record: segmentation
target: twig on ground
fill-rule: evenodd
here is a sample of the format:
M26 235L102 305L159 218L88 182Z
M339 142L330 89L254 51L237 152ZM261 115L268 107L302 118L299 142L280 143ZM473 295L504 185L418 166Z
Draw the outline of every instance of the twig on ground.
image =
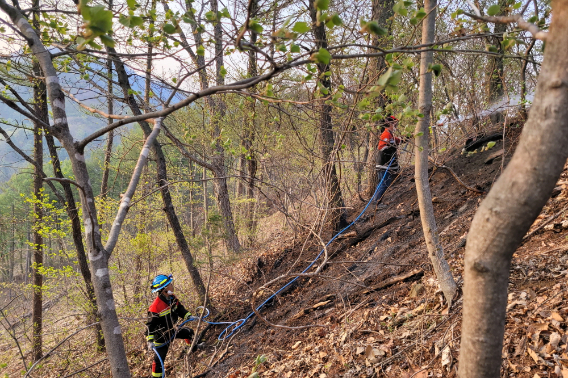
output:
M453 170L453 169L445 165L438 165L433 161L431 157L429 157L429 159L433 164L436 168L442 168L448 170L456 180L457 182L468 190L482 194L485 194L486 192L467 185L461 180Z
M526 241L533 236L533 235L544 227L555 219L565 211L568 210L568 206L565 206L563 209L558 212L554 214L544 221L534 230L523 237L522 242Z

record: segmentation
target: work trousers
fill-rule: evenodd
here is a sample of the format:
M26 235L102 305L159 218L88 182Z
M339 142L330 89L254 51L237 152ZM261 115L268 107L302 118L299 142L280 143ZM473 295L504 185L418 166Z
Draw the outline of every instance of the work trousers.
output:
M371 205L376 205L380 200L385 192L392 183L396 175L396 173L391 170L383 169L378 169L378 176L380 185L378 189L375 193L372 200Z
M156 343L155 346L157 353L158 354L154 353L154 358L152 366L152 378L159 378L163 376L163 369L162 362L165 366L165 359L169 349L171 342L170 342L166 344L160 344ZM181 328L176 334L175 338L180 339L185 339L186 344L191 344L191 340L193 336L194 332L192 329L186 328Z

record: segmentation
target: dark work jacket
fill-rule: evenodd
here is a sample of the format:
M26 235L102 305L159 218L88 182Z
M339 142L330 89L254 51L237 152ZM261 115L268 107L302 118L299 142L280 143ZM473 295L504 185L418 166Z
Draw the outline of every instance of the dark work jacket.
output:
M168 300L161 292L148 309L147 332L146 330L147 341L151 341L157 344L160 344L170 340L170 339L175 333L175 325L179 318L184 318L190 314L173 294Z

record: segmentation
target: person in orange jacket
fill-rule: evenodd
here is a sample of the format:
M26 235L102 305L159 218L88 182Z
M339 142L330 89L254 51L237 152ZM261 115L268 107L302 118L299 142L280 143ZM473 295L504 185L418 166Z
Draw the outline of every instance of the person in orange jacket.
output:
M149 351L155 354L152 366L152 378L163 377L163 370L166 356L168 352L171 341L175 338L185 339L185 341L189 346L194 333L192 329L183 327L178 329L175 325L178 319L188 319L191 315L179 301L174 294L173 279L173 275L157 275L152 282L151 287L153 293L158 293L158 295L148 310L148 317L146 335Z
M393 116L387 116L384 120L384 130L380 136L378 145L379 155L379 163L376 167L378 171L380 186L373 197L372 204L376 204L382 197L384 193L392 183L396 175L400 169L398 162L397 146L403 141L399 138L394 136L395 127L398 125L398 119Z

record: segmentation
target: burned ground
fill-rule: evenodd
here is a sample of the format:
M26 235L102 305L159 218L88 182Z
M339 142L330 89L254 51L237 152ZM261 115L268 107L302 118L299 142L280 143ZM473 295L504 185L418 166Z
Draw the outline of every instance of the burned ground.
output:
M253 317L233 336L222 343L216 341L222 327L211 327L205 334L202 347L189 355L188 361L193 376L220 377L248 377L253 371L258 356L266 355L266 362L257 364L256 372L262 377L403 377L456 376L461 322L461 289L452 307L448 309L438 288L429 260L423 237L412 171L408 168L403 170L376 209L370 209L349 229L327 249L328 261L318 276L301 277L260 311L264 320ZM568 201L568 171L565 170L553 195L513 258L510 282L507 324L503 353L503 376L530 377L561 373L568 358L565 353L568 343L565 320L568 316L568 308L565 279L568 272L568 248L565 231L568 223L562 210ZM455 279L461 288L466 235L476 209L512 154L521 129L509 127L505 136L505 147L500 139L489 149L479 147L475 153L456 148L438 157L429 172L435 212L442 244ZM228 280L224 292L214 297L220 320L241 319L250 313L253 305L257 305L308 265L322 249L321 240L306 231L302 236L291 239L280 237L263 247L250 264L238 267L245 275L241 281ZM350 222L362 211L365 203L354 199ZM286 276L265 288L266 283L280 276ZM326 242L333 235L323 232L321 239ZM317 270L322 258L307 273Z

